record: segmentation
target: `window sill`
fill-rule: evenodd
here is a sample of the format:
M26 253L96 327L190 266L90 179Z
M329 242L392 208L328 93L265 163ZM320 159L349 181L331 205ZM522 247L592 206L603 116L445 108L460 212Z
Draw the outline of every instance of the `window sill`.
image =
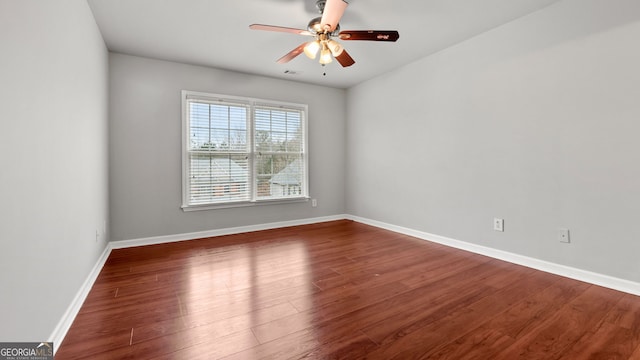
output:
M308 202L310 198L308 197L298 197L300 198L279 199L261 200L249 202L245 202L229 203L220 204L192 205L186 205L180 206L184 212L225 209L244 207L249 207L267 205L273 205L295 203Z

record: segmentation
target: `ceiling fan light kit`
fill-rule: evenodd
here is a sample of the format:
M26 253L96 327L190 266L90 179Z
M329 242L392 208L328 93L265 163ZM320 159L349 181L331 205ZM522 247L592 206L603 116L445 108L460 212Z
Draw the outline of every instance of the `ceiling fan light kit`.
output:
M343 67L352 66L355 62L340 43L331 38L335 36L342 40L358 40L375 41L396 42L399 37L398 31L356 30L340 31L339 22L349 3L343 0L317 0L316 5L322 16L313 19L308 23L307 30L277 26L258 24L251 24L249 29L291 33L307 36L314 36L314 40L302 44L276 61L280 63L287 63L302 53L311 59L315 59L319 51L320 53L319 63L323 66L332 62L334 57Z

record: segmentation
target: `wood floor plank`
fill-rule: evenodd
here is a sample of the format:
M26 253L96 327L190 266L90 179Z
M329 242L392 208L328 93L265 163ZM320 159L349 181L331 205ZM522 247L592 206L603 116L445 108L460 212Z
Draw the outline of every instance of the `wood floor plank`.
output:
M602 321L597 329L591 331L585 334L565 353L565 357L570 356L574 358L595 359L628 359L636 348L640 343L640 330L634 330L625 328Z
M311 327L315 324L321 322L321 317L313 310L307 310L309 311L297 312L288 316L285 316L270 322L261 324L257 324L252 329L254 334L260 343L263 344L286 336Z
M494 317L488 321L486 326L509 336L514 339L518 339L530 332L556 313L561 308L583 292L590 286L588 284L561 278L555 283L543 290L528 297L523 298L504 312Z
M351 221L345 220L194 240L114 250L106 262L56 355L56 360L77 359L401 359L640 359L640 297L630 295L421 240Z
M393 341L397 338L405 336L409 333L444 317L448 314L462 308L466 308L471 304L493 294L495 291L492 287L484 285L480 280L493 274L498 274L500 270L488 264L481 264L454 274L428 287L428 293L419 298L423 306L405 307L394 310L392 315L379 323L363 328L366 334L379 344L383 344Z
M136 343L172 334L194 328L209 329L208 331L212 339L224 336L264 324L269 324L284 318L298 314L297 310L288 302L257 310L243 313L235 316L229 317L216 311L208 313L189 314L167 320L142 325L135 328L135 332L133 338L133 342Z
M345 336L336 340L317 347L308 353L300 354L299 359L364 359L372 348L373 349L378 346L363 333L357 332L349 336Z
M640 301L638 301L638 297L629 294L625 294L607 316L606 321L619 326L629 329L638 329L640 332Z
M322 346L322 342L318 337L316 332L312 329L306 329L287 336L234 353L221 358L225 360L253 360L257 359L264 360L299 359L306 354L311 352L315 349Z
M370 353L368 357L375 359L417 359L426 358L459 337L473 331L481 326L494 316L506 310L519 301L550 286L557 279L547 277L545 273L538 276L534 274L525 278L517 278L499 291L491 290L487 291L480 296L475 296L468 301L458 300L459 305L453 305L450 311L445 310L433 313L430 318L426 317L400 327L391 327L390 331L386 331L384 337L377 341L381 346Z
M505 351L500 354L499 358L507 359L520 358L526 358L530 359L538 357L542 354L547 358L552 359L561 358L565 353L568 357L571 353L570 349L584 336L600 326L608 312L612 309L622 296L619 292L595 286L590 286L584 292L561 308L551 317L517 341Z
M63 344L56 353L55 359L88 359L97 357L97 354L104 352L107 349L111 349L129 346L131 337L131 328L122 328L118 330L109 332L101 331L87 332L82 330L78 331L72 327L68 333Z
M444 346L440 347L433 353L429 353L428 359L492 359L495 355L497 349L501 349L509 346L515 342L514 339L497 330L485 326L481 326L452 342Z

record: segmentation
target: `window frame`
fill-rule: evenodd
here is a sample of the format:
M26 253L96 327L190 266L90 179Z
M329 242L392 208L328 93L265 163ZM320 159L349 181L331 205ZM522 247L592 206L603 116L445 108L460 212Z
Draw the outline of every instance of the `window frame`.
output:
M219 94L186 90L182 90L181 94L182 110L181 120L182 124L181 144L182 174L182 203L181 208L185 211L209 210L216 209L262 205L302 202L309 200L308 130L308 105L304 104L263 99ZM190 204L190 132L189 103L193 100L212 103L221 103L228 102L232 104L240 104L248 106L247 131L248 191L250 200L230 201L215 203ZM300 112L302 116L300 123L302 128L301 153L295 153L300 156L303 162L302 188L299 196L258 198L258 189L257 159L259 155L255 143L256 125L255 112L256 107L269 107L295 110ZM284 156L290 152L283 152Z

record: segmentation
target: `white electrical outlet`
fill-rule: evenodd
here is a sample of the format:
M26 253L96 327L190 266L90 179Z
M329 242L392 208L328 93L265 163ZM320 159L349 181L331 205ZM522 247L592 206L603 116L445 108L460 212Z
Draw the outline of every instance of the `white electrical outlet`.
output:
M558 232L558 241L564 243L570 243L569 229L559 229Z
M503 232L504 230L504 221L503 219L495 218L494 219L493 225L494 223L493 229L496 231Z
M311 202L312 207L317 207L317 199L312 199Z

